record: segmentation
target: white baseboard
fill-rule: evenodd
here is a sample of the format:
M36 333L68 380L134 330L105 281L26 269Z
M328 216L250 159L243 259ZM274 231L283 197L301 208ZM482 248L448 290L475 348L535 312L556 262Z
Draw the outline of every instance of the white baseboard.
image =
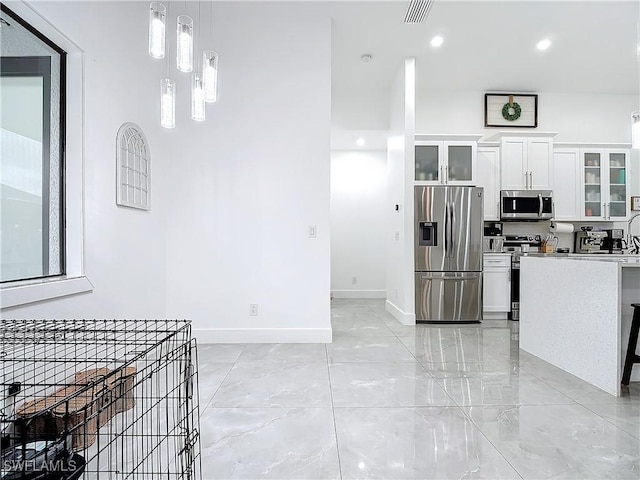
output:
M411 313L406 313L390 301L386 299L385 305L385 309L401 323L404 325L412 326L410 325L416 325L415 314Z
M334 298L371 298L375 299L380 298L386 298L387 290L333 290L332 292Z
M508 313L506 312L483 312L482 317L483 319L488 320L504 320L508 319Z
M204 344L231 343L332 343L332 330L329 326L328 328L255 328L238 328L194 329L193 334L199 343Z

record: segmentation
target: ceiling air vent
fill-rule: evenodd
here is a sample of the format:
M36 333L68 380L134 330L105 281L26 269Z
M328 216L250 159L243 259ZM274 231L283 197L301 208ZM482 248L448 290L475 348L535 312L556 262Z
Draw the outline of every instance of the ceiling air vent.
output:
M408 24L413 24L422 23L425 19L429 12L433 4L433 0L411 0L409 4L405 15L404 22Z

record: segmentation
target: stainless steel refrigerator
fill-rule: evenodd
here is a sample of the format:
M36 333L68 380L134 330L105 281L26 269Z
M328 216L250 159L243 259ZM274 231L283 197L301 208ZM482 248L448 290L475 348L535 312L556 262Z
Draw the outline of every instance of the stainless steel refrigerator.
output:
M479 322L482 317L483 215L483 187L415 186L415 305L416 321L428 323L445 322Z

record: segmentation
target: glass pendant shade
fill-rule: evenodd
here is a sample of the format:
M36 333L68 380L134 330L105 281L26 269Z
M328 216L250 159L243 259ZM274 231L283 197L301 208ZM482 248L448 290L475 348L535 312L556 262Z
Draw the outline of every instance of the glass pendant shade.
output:
M163 59L165 55L165 42L166 8L164 5L158 2L153 2L150 4L149 23L149 55L154 58L159 59Z
M192 76L192 119L195 121L205 121L205 95L203 77L201 73L193 73Z
M176 57L177 61L177 70L184 72L191 72L193 69L193 20L191 17L184 15L177 16L177 53Z
M636 149L640 149L640 112L633 112L632 115L632 148Z
M164 128L175 128L175 95L176 89L175 82L170 79L166 78L161 80L161 126Z
M217 81L218 59L218 54L210 50L205 50L203 53L203 69L204 83L205 101L211 103L216 102L217 98Z

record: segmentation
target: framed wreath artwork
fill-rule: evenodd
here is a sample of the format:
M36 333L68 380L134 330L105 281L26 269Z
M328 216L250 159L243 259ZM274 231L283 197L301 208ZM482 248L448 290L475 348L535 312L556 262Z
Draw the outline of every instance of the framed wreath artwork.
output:
M504 127L533 128L537 128L538 106L538 94L494 93L486 93L485 98L484 109L485 127Z

